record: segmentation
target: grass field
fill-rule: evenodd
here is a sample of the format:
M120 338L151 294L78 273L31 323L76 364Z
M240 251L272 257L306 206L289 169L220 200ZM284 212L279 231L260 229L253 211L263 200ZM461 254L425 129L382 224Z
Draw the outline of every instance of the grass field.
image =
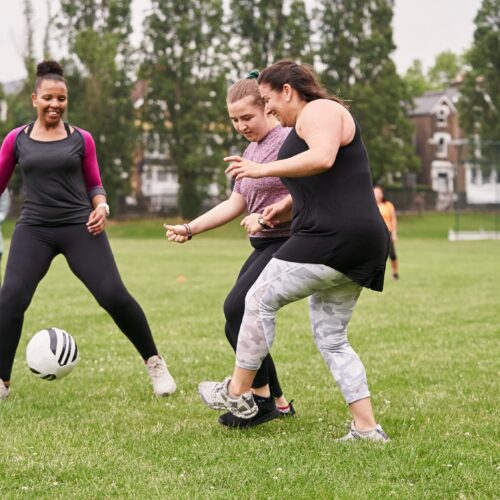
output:
M278 334L273 353L286 395L294 399L298 417L269 423L247 431L228 431L217 424L217 414L201 405L195 388L202 379L220 379L230 372L234 359L224 337L221 304L250 248L235 225L180 246L165 242L159 220L110 225L109 234L122 277L147 314L161 350L167 358L180 389L170 399L153 399L146 372L133 348L69 270L63 258L58 257L37 292L25 318L24 331L14 368L11 398L0 407L0 498L221 498L323 498L327 499L362 498L498 498L500 490L499 426L500 241L447 243L446 232L454 224L450 216L401 217L400 241L401 281L388 280L383 294L364 291L350 326L350 340L366 365L376 414L393 441L383 446L368 443L338 444L333 439L344 434L349 415L341 396L314 345L309 327L306 302L296 303L279 312ZM48 382L35 379L25 366L24 351L31 334L48 325L67 329L78 340L82 361L73 373L62 381Z

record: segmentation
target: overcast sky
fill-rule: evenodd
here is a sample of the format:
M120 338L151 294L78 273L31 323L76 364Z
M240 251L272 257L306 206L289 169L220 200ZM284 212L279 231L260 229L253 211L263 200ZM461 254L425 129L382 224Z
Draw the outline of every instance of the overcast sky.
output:
M393 56L400 73L404 72L414 59L421 59L426 69L432 64L437 53L447 50L460 53L472 43L474 27L473 20L481 4L481 0L395 0L395 8L393 21L394 39L397 48ZM0 17L3 25L0 34L0 83L23 78L25 74L22 57L25 46L25 34L23 12L24 0L0 0ZM36 47L41 57L43 32L47 17L46 0L37 0L33 3L35 10ZM149 4L149 0L133 0L135 40L140 38L139 31L144 11ZM50 0L56 6L58 0ZM58 56L56 51L54 56Z

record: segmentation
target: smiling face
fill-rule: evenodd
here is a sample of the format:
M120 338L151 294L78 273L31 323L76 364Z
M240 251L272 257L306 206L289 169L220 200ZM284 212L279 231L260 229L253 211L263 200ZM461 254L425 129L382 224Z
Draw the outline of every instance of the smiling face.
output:
M49 125L57 125L62 118L67 108L68 94L67 88L65 82L48 79L43 79L40 84L32 96L32 101L33 105L37 110L38 119L43 123Z
M255 102L255 98L251 95L248 95L232 103L227 102L228 113L234 127L237 132L246 138L249 142L259 142L267 135L270 130L270 120L266 115L263 107Z
M281 126L294 126L295 124L290 112L291 108L290 103L291 89L289 85L285 85L282 90L273 90L266 82L259 85L260 93L265 103L265 112L272 115L280 122Z

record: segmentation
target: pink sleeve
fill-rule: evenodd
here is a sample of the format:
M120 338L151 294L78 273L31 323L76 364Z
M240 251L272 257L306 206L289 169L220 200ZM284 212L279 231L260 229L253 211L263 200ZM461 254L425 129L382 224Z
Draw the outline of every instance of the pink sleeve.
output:
M106 196L106 193L102 185L96 153L95 143L90 133L82 129L78 128L77 129L81 134L84 140L84 151L82 165L82 169L87 191L90 199L99 194Z
M17 162L15 155L15 142L19 132L23 129L24 125L13 130L5 137L0 150L0 195L4 191L12 174Z

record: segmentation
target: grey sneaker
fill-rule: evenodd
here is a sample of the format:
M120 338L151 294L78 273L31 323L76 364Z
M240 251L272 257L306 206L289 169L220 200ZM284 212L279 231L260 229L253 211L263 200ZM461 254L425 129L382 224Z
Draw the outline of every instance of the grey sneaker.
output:
M1 378L0 381L0 402L4 400L9 396L10 392L9 388L6 386L2 380Z
M356 440L362 440L382 442L387 442L390 440L382 428L378 423L374 429L367 431L360 431L356 430L354 426L354 422L352 422L351 427L348 433L341 438L335 440L341 442L351 441Z
M146 363L146 366L152 382L154 393L157 396L166 396L172 394L176 391L176 384L173 378L169 372L165 360L161 357L156 355L149 358Z
M256 415L259 410L251 392L244 393L237 398L232 398L229 394L228 387L231 377L226 377L223 382L203 382L199 384L198 391L203 402L205 404L212 409L217 410L228 410L237 417L247 419Z

